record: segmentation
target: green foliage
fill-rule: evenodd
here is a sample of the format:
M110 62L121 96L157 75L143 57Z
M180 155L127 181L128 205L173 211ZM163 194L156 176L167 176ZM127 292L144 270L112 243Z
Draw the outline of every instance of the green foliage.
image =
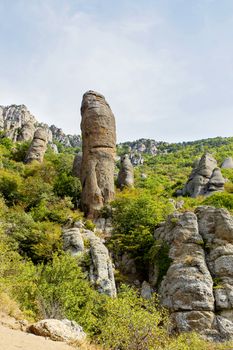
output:
M166 337L167 316L164 310L158 308L158 303L155 296L151 300L147 300L137 295L136 291L125 287L124 286L116 299L107 299L105 307L105 312L100 322L100 328L101 332L98 339L103 343L106 348L126 350L138 350L157 349L158 346L162 346L165 341Z
M158 197L152 196L147 191L142 191L128 190L119 195L117 199L113 203L113 223L114 229L112 237L109 242L109 246L115 253L120 255L127 251L131 256L135 258L138 268L144 267L143 263L148 262L148 253L154 241L153 234L155 226L165 218L172 210L172 206L168 201Z
M20 176L16 173L16 174L12 171L7 170L3 169L0 169L0 192L6 201L8 205L12 205L17 203L21 197L20 192L20 188L22 184L22 181Z
M149 251L148 256L149 261L156 265L158 268L159 272L158 274L157 285L159 285L166 274L168 269L169 268L172 261L168 254L170 249L168 244L165 242L157 240L153 244Z
M5 230L11 239L17 244L19 251L23 256L27 256L32 259L36 263L44 260L46 261L50 259L53 253L61 250L61 243L60 238L61 234L61 230L60 226L50 222L35 222L30 214L25 213L21 208L17 208L17 210L9 210L6 217L7 221L5 225Z
M222 192L218 192L210 196L203 201L203 205L208 205L213 206L219 208L225 208L232 211L233 209L233 194L229 193Z
M60 197L64 198L65 196L69 196L71 197L74 204L76 204L79 199L80 199L81 191L81 185L80 181L77 177L73 177L73 176L66 173L60 173L55 180L54 185L54 193Z
M54 255L52 261L45 265L43 264L38 267L38 272L39 276L38 283L38 297L40 312L43 318L57 318L66 317L75 320L84 327L85 331L94 332L97 324L97 320L98 308L101 307L102 297L95 291L91 287L85 276L78 265L78 260L68 255L65 254L60 256Z

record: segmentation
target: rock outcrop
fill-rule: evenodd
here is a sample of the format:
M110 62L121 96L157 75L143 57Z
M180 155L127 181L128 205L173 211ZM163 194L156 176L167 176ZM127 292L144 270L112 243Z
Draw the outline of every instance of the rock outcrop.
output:
M12 105L8 106L0 106L0 131L4 131L6 137L10 138L13 142L20 141L27 141L32 140L35 131L39 126L46 130L47 134L47 138L48 142L53 150L57 152L56 144L55 146L54 142L56 141L66 147L81 147L81 135L66 135L62 130L53 125L49 127L47 124L38 122L38 120L31 113L25 105Z
M168 308L171 312L173 330L178 331L196 331L206 337L213 340L218 341L233 339L233 218L226 210L209 207L198 207L195 212L175 213L169 216L167 221L158 228L155 232L155 239L166 243L169 247L169 256L171 263L160 285L159 292L162 304Z
M134 185L134 169L132 164L130 160L128 155L127 154L121 157L121 163L119 172L117 180L117 184L119 188L123 189L125 187L133 187Z
M82 156L82 152L79 152L75 157L73 163L73 167L72 172L74 176L79 178L80 180L81 178L81 172Z
M76 222L74 228L64 229L63 234L63 249L68 252L74 256L79 255L81 256L85 254L89 256L90 264L88 267L88 272L89 278L91 282L96 288L99 292L108 295L112 297L116 297L116 289L114 276L113 267L109 254L108 250L100 238L91 231L84 228L81 222Z
M81 147L82 142L81 141L81 136L79 135L69 135L71 134L66 135L61 128L57 128L55 125L51 125L50 128L53 137L53 141L56 141L62 144L63 146L68 147Z
M225 181L223 177L219 168L217 168L217 161L209 153L205 153L202 157L196 164L184 188L180 194L184 195L188 195L194 198L200 195L205 195L203 196L209 195L217 191L224 191L224 185Z
M46 130L42 128L39 128L35 131L34 136L31 145L25 159L25 163L30 163L35 160L41 163L42 162L43 162L45 151L46 153L47 146L47 142L48 142L47 138L47 134Z
M25 105L13 105L9 106L0 106L0 131L4 131L6 136L10 138L13 141L27 141L32 139L34 132L35 128L34 127L36 120L34 116L30 112ZM25 139L22 137L26 137ZM21 129L24 128L24 130Z
M81 111L82 119L81 123L82 137L82 151L83 153L81 169L82 197L81 199L82 205L85 215L93 218L98 216L99 212L103 206L114 198L115 191L114 188L114 161L116 149L116 137L115 118L103 95L93 91L89 91L84 94L82 102Z
M62 320L54 319L45 319L35 323L28 327L28 332L32 333L39 336L47 337L55 341L74 342L78 342L82 343L86 338L86 334L83 330L81 326L76 323L75 321L71 321L67 319Z
M229 157L225 159L221 167L222 168L228 169L232 169L233 167L233 161L232 157Z

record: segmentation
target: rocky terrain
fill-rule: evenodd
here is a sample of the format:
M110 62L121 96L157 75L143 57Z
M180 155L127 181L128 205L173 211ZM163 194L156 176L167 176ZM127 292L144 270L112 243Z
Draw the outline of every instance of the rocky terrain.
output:
M25 105L11 105L9 106L0 106L0 131L4 132L4 134L15 142L18 141L27 141L32 140L36 128L41 127L45 129L47 133L47 139L50 144L52 144L57 141L66 147L81 147L81 139L79 135L66 135L62 130L53 125L49 127L47 124L40 123L36 118L27 108Z
M173 330L184 331L194 330L216 341L233 339L233 242L233 218L226 210L209 207L198 207L195 212L175 213L168 217L167 221L155 231L155 239L168 243L169 249L169 256L171 263L163 279L159 289L160 297L163 305L167 307L171 312L173 323Z

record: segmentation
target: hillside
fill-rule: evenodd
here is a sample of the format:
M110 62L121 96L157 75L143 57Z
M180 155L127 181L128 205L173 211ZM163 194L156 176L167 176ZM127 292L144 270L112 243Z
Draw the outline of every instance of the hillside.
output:
M48 143L42 163L36 161L25 163L26 156L30 149L32 136L25 140L17 139L26 123L10 125L5 113L0 140L0 262L0 301L7 304L16 303L22 313L20 317L28 319L32 322L44 318L69 318L79 323L91 339L105 348L118 349L120 344L122 349L178 349L229 349L229 345L217 345L203 341L196 335L181 335L174 338L168 336L168 315L166 310L158 306L158 299L156 295L170 283L167 273L170 266L175 265L175 260L170 249L174 243L169 237L169 232L176 232L186 219L182 215L194 215L192 227L199 225L195 215L197 207L208 205L217 208L226 208L233 215L233 169L221 169L222 175L226 179L224 191L217 191L210 196L201 195L194 198L187 196L177 196L177 192L183 188L188 180L196 160L206 152L211 153L220 168L226 158L233 157L233 138L217 138L172 144L143 139L118 145L117 149L118 157L128 152L130 157L139 154L144 161L134 166L134 186L116 190L115 199L102 207L98 218L85 217L80 206L82 199L82 185L80 180L73 172L73 163L75 155L80 149L80 136L75 136L79 143L71 145L72 136L63 134L61 141L57 127L50 127L53 136ZM210 291L224 290L227 277L227 285L231 285L231 275L227 276L223 272L221 281L216 271L210 272L210 284L214 282L214 287ZM205 234L199 229L196 240L200 255L208 255L215 243L212 240L207 248ZM230 335L211 328L208 339L226 341L231 339ZM143 325L150 335L147 346L145 340L140 348L141 338L137 334L144 331ZM110 298L109 283L117 287L118 299ZM222 318L231 307L230 303L224 310L209 310ZM119 159L115 164L115 184L117 184L117 174L121 166ZM160 237L164 223L171 228ZM231 256L231 237L226 248ZM34 128L41 127L40 123L33 121ZM157 239L154 234L156 228L160 232ZM115 266L114 276L112 276L113 267L110 256ZM139 295L149 295L149 300ZM51 144L57 144L56 152ZM211 304L216 297L211 296ZM210 268L205 272L209 275ZM69 140L70 144L63 140Z

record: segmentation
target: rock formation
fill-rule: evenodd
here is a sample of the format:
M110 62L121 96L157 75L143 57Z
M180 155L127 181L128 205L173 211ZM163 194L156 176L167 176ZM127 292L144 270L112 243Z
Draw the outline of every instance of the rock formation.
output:
M66 147L81 147L81 136L79 135L69 135L71 134L66 135L61 128L57 128L55 125L51 125L50 128L51 131L53 136L53 140L58 142L65 146Z
M127 154L121 157L121 163L119 172L117 180L118 187L122 189L122 188L127 187L133 187L134 185L134 169L132 164L130 160L128 155Z
M232 157L229 157L225 159L221 167L221 168L232 169L233 167L233 161Z
M47 147L47 133L43 128L39 128L35 131L34 136L31 145L25 159L25 163L29 163L35 160L41 163L42 162L43 162L44 155L46 151Z
M196 331L210 339L217 341L233 339L233 218L226 210L209 207L198 207L195 212L175 213L169 216L166 222L161 225L155 232L155 239L166 243L169 247L169 257L172 261L160 285L159 292L162 304L168 308L171 312L173 330L180 331Z
M114 160L116 149L116 139L115 118L103 95L93 91L89 91L84 94L82 102L81 111L82 119L81 123L82 137L82 148L83 154L81 170L82 177L81 181L82 185L82 205L85 215L92 217L96 217L103 206L114 198Z
M82 156L82 152L79 152L75 157L73 163L73 167L72 172L74 176L79 178L80 180L81 178L81 172Z
M99 237L95 235L91 230L86 230L80 222L77 222L74 228L64 229L63 234L63 249L68 252L73 256L78 255L82 256L82 255L86 254L90 256L90 265L88 269L89 278L91 282L97 289L101 293L106 294L112 297L116 297L116 289L114 276L112 263L109 254L108 250Z
M184 188L180 194L184 195L188 195L194 198L200 195L208 195L214 192L219 191L224 191L224 185L225 181L222 176L221 172L219 168L217 168L217 162L209 153L205 153L200 160L196 162L196 165L193 170Z
M27 125L28 132L23 131L26 137L25 141L29 141L28 137L30 134L32 139L34 132L33 127L36 122L35 118L29 111L25 105L12 105L5 107L0 105L0 131L5 131L5 135L14 141L20 141L18 140L24 141L22 132L22 128Z
M35 323L28 327L28 331L36 335L40 336L47 337L55 341L76 342L83 342L86 338L86 334L83 330L81 326L76 323L75 321L71 321L67 319L60 320L56 319L45 319Z
M0 131L4 131L5 135L10 138L13 142L20 141L27 141L32 140L35 131L39 126L46 130L47 134L47 138L48 142L53 150L57 152L56 145L52 142L56 141L60 143L66 147L81 147L81 139L80 135L66 135L62 130L53 125L49 127L48 125L43 123L39 123L37 119L30 112L25 105L12 105L8 106L0 106Z

